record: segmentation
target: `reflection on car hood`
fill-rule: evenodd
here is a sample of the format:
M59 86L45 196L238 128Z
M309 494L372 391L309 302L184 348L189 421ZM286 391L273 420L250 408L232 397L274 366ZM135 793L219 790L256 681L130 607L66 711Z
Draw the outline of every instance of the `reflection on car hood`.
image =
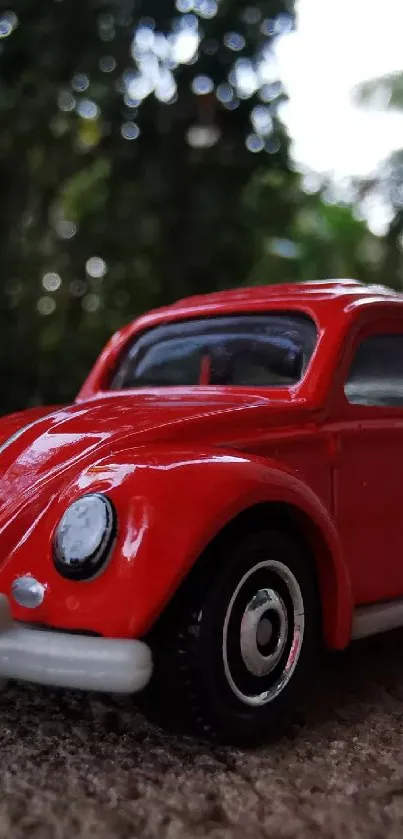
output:
M262 424L262 412L265 408L264 423L267 428L268 415L267 408L277 425L284 414L293 415L299 403L285 390L270 391L270 396L240 392L232 393L211 389L194 388L190 389L113 393L53 411L30 426L0 455L0 468L2 472L0 483L0 509L4 509L11 489L14 495L29 486L33 491L36 485L39 491L41 482L71 468L83 467L90 461L95 461L114 451L149 444L168 442L172 445L185 445L189 442L216 445L230 445L232 440L239 440L250 429ZM23 426L33 418L30 414L25 417L24 412L19 415L19 425ZM4 437L0 421L0 441Z

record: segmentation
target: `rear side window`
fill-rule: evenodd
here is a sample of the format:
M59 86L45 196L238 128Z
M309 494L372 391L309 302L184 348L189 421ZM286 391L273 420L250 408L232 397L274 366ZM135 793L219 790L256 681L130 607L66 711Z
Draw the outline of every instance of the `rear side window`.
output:
M403 334L380 334L371 336L363 340L358 349L352 364L345 387L345 395L350 403L371 406L388 407L403 407Z
M301 378L311 357L317 341L316 325L308 317L299 313L268 313L260 315L236 315L195 319L162 324L151 329L137 339L123 352L109 386L111 390L128 388L208 385L261 386L266 387L294 385Z

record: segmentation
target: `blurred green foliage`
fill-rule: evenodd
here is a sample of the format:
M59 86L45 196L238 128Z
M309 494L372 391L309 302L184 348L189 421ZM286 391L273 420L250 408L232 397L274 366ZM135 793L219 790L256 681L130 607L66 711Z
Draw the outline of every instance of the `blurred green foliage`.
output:
M290 162L288 139L278 115L284 95L272 52L273 41L294 27L293 2L279 0L135 0L11 0L0 12L0 317L1 413L39 402L66 402L73 398L94 359L111 332L141 312L185 295L239 285L354 274L367 281L380 281L384 247L353 214L350 207L330 204L321 193L307 195L302 189L300 176Z
M373 175L362 181L358 186L358 196L370 202L381 202L389 211L390 219L383 245L383 254L379 268L381 275L386 283L392 287L399 290L403 288L403 149L398 149L390 155ZM355 103L365 108L381 111L388 109L399 112L403 111L403 73L397 72L368 80L356 86L354 93Z

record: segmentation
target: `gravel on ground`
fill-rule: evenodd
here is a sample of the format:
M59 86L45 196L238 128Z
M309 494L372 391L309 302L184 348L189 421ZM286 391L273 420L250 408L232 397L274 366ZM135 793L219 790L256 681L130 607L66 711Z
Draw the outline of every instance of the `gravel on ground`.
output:
M0 694L0 839L115 839L134 837L145 839L190 839L207 836L216 839L309 839L320 836L340 839L403 839L403 764L402 731L403 709L403 631L352 645L346 652L326 656L300 707L296 710L284 736L276 744L249 751L205 745L186 737L177 738L148 723L129 700L42 689L21 685L7 686Z

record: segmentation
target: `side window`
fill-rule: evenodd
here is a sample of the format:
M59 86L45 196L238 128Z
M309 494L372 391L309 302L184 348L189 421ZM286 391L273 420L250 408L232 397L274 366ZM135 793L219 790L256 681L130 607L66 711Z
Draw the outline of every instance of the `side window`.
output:
M363 340L359 347L353 360L345 387L345 395L350 403L370 406L391 407L403 407L403 331L402 334L380 334L371 336Z

